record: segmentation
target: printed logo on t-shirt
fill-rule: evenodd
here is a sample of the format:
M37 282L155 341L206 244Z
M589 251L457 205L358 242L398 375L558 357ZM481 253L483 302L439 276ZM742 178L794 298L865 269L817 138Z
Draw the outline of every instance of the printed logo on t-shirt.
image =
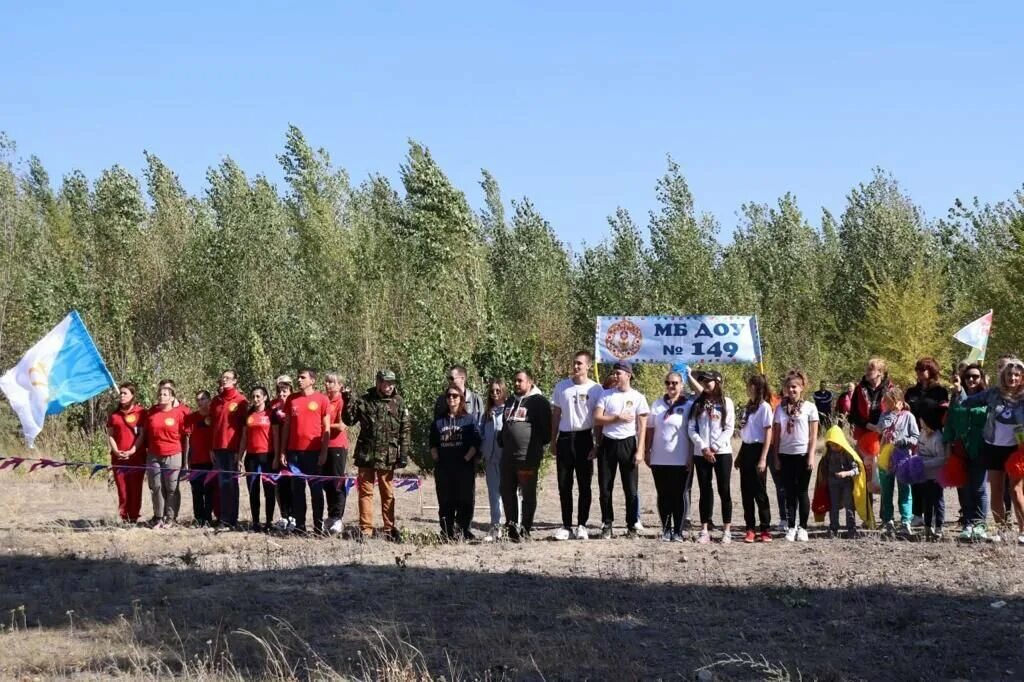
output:
M206 426L210 426L212 422L209 416L205 416L203 420L203 424Z
M252 415L247 418L247 425L251 425L255 424L255 419Z
M128 424L134 424L137 420L137 418L135 414L129 414L124 417L124 421Z
M315 402L309 402L307 405L307 409L310 411L315 411L319 408L319 404L314 401Z
M584 393L579 393L578 392L577 397L578 402L583 403L587 402L589 398L588 394Z
M164 419L164 424L169 427L173 427L176 423L175 419L172 417L168 417Z
M229 412L233 412L237 410L238 404L234 402L232 402L228 404L228 410Z

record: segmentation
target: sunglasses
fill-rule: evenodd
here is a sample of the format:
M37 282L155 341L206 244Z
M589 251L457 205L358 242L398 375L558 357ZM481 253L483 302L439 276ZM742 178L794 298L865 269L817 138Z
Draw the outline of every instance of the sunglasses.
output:
M666 381L663 383L667 386L675 386L679 385L680 381Z
M977 381L981 379L981 376L976 374L968 374L964 376L965 380L973 381Z
M461 399L461 396L458 394L448 394L447 393L446 398L450 400L453 399Z

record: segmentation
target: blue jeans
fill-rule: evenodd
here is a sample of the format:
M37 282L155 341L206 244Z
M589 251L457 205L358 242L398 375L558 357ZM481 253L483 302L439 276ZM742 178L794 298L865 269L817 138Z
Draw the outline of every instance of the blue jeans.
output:
M987 471L985 461L980 457L976 457L967 461L968 484L959 489L962 496L963 514L963 523L965 528L985 523L989 512L989 491L987 483Z
M237 452L233 450L213 450L215 467L222 472L218 474L220 517L221 521L229 525L236 525L238 521L239 503L239 484L234 472L238 471L237 458Z

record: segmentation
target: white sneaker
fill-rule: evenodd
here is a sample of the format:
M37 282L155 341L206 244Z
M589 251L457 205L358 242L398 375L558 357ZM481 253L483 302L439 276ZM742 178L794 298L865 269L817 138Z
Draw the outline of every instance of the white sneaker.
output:
M273 525L275 529L282 532L287 530L288 524L288 520L285 518L281 518L275 521Z
M581 525L576 528L575 533L575 538L579 540L585 540L589 539L589 533L586 527Z
M797 528L789 528L786 532L785 537L785 541L792 542L796 541L797 535Z
M562 541L570 539L570 533L569 529L562 527L555 531L553 536L555 540Z
M296 521L294 517L289 517L287 523L285 530L285 532L293 532L296 528Z
M800 527L797 531L796 536L796 540L800 542L808 542L808 534L805 528Z
M638 520L637 521L633 526L633 530L637 531L638 532L646 530L642 523Z
M496 542L495 541L500 538L501 533L500 526L495 525L490 528L487 534L483 538L483 542L488 543Z
M914 527L924 527L924 522L923 515L912 515L911 526Z
M328 532L333 536L337 536L342 534L343 530L343 524L341 519L328 519L328 523L324 524L328 527Z
M724 544L728 544L732 543L731 532L727 531L722 534L721 543Z

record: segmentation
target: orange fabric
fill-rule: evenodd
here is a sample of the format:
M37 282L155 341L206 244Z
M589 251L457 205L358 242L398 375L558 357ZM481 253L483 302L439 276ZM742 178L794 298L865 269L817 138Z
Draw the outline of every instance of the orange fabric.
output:
M381 496L381 506L384 532L388 533L395 528L395 506L393 480L394 475L393 471L379 471L371 467L361 467L358 469L359 517L360 529L365 537L373 533L373 511L374 489L375 483L379 485Z

